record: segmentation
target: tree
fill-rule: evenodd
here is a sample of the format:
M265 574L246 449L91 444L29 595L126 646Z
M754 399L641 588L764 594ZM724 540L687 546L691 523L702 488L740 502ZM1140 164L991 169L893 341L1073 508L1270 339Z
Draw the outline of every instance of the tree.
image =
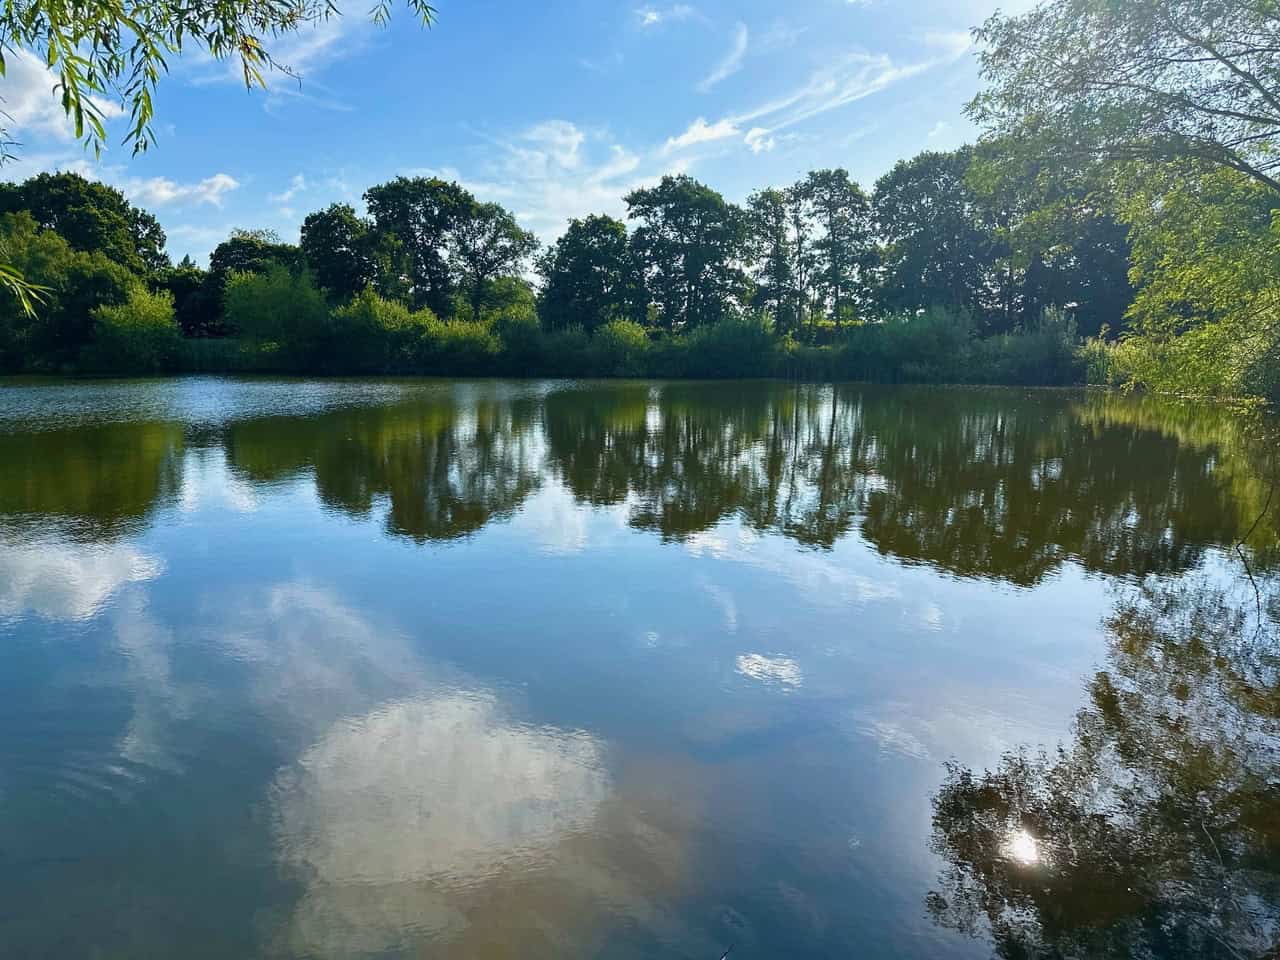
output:
M152 214L130 204L119 190L72 173L41 173L20 184L0 184L0 214L28 210L40 227L55 230L76 250L101 253L142 277L154 278L170 265L164 250L166 237L159 223Z
M662 323L670 329L690 328L718 322L743 299L745 282L742 264L746 251L746 218L739 209L726 202L720 194L686 175L664 177L658 186L636 190L626 197L629 218L641 221L632 241L645 266L647 288L657 305Z
M1128 187L1122 210L1133 240L1133 279L1138 289L1130 314L1133 329L1118 354L1126 363L1125 376L1152 389L1207 395L1257 396L1280 400L1280 228L1274 193L1262 183L1229 169L1205 169L1198 173L1168 168L1147 170Z
M488 285L498 278L517 274L538 246L533 234L520 228L513 215L496 203L474 203L459 217L450 239L450 260L469 292L472 319L479 321Z
M368 224L356 215L353 208L346 204L334 204L324 210L307 215L301 229L301 251L318 284L337 302L346 303L374 280L374 260L372 255Z
M873 198L877 225L885 246L884 301L893 309L912 310L934 306L981 311L988 290L987 277L997 257L992 226L965 180L973 154L969 147L948 153L925 152L908 161L899 161L892 170L877 181Z
M577 325L591 332L614 319L643 319L641 281L625 224L606 215L571 220L566 231L539 261L538 267L544 281L540 307L544 326L553 329Z
M209 277L216 290L221 290L227 277L234 272L245 273L264 272L277 263L292 270L300 266L300 251L298 247L284 242L273 230L232 230L231 236L216 247L210 257Z
M388 183L371 187L363 196L375 225L375 240L387 256L386 272L404 279L414 308L429 307L438 317L448 317L455 283L448 260L449 246L461 219L475 204L474 198L459 185L438 179L400 177Z
M211 337L217 332L221 311L220 297L211 291L207 271L198 267L189 255L161 275L159 285L170 293L173 299L176 321L183 335L189 337Z
M0 214L0 241L18 272L45 290L40 311L28 314L15 302L0 303L0 365L10 369L73 362L92 335L93 323L91 312L98 305L123 303L135 279L128 270L99 252L89 253L74 250L56 231L40 229L28 212Z
M754 193L747 201L752 259L755 264L755 285L751 305L764 309L772 315L776 329L781 333L797 329L800 314L796 300L796 255L790 229L791 224L786 193L771 188Z
M1274 148L1280 132L1280 9L1273 0L1051 0L1020 16L993 15L975 34L981 53L982 74L991 86L969 103L969 114L998 135L1024 136L1043 143L1045 160L1060 160L1063 155L1163 161L1192 158L1231 168L1280 193L1280 154Z
M1035 326L1046 307L1069 309L1081 333L1095 337L1106 327L1118 330L1134 294L1128 278L1130 248L1125 227L1116 217L1115 175L1093 163L1045 163L1020 140L989 140L976 150L966 174L966 186L983 209L990 210L996 243L990 283L998 292L992 303L988 326L1004 331Z
M871 273L877 259L873 233L871 202L868 197L843 169L813 171L805 180L802 190L811 205L813 217L820 226L821 234L814 244L816 263L815 277L818 295L838 326L845 316L868 306L871 285Z
M1146 588L1121 600L1106 624L1110 643L1108 665L1088 685L1089 702L1077 717L1072 742L1051 755L1016 752L982 775L955 765L934 801L934 848L949 863L927 905L938 923L971 933L988 932L1000 958L1108 957L1267 960L1280 952L1280 788L1274 772L1280 767L1280 646L1274 606L1266 613L1251 592L1245 602L1207 583Z
M305 271L291 271L281 264L273 263L266 271L255 273L233 272L228 279L225 296L226 323L236 335L258 343L279 345L287 362L304 367L311 361L318 344L328 332L329 310L322 295Z

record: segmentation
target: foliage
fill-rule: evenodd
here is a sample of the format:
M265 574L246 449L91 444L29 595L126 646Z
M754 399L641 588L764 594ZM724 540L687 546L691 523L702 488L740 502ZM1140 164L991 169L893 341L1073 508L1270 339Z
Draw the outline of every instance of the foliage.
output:
M121 304L103 304L90 311L94 321L93 339L84 350L82 366L86 369L98 372L131 373L151 373L169 369L175 360L179 348L181 335L175 317L173 296L167 292L152 292L135 283L129 290L127 300Z
M744 297L745 277L739 265L746 243L746 219L741 210L725 201L720 194L687 176L665 176L657 187L636 190L626 197L629 217L641 221L632 241L645 269L645 283L651 299L657 306L659 324L672 331L712 324L734 314Z
M984 77L991 85L968 105L971 116L1000 134L1022 136L1039 143L1046 162L1081 156L1163 161L1195 158L1233 169L1280 193L1280 184L1273 175L1280 163L1274 144L1280 129L1280 16L1273 0L1048 0L1023 15L994 14L976 33Z
M1000 254L991 212L970 188L967 176L973 153L968 148L948 153L925 152L910 160L900 162L876 182L874 202L878 230L884 241L883 303L891 310L913 310L937 306L980 313L987 304L992 266Z
M54 230L41 230L28 213L0 214L0 240L7 249L13 266L30 281L44 287L42 307L32 315L26 312L16 300L0 304L0 368L15 369L62 365L73 361L91 337L93 323L90 313L95 306L124 302L132 279L128 271L101 254L76 251Z
M324 210L309 214L302 223L300 247L303 258L321 288L337 303L345 302L370 285L375 279L375 263L369 224L357 216L353 208L346 204L334 204Z
M615 318L596 330L591 339L591 371L598 375L625 377L643 376L649 371L647 359L651 346L648 333L644 327L635 321Z
M439 316L448 316L455 284L447 258L448 244L462 216L476 201L458 184L437 179L399 177L390 182L372 187L364 193L364 199L374 223L374 240L377 250L380 289L385 293L398 293L403 288L413 308L427 307Z
M316 287L309 273L302 271L291 271L279 263L271 265L264 273L232 273L228 278L225 297L227 325L233 332L246 339L260 344L278 344L287 351L287 360L302 368L313 358L319 341L327 334L329 311L322 294Z
M1115 358L1126 379L1159 390L1207 395L1280 397L1280 197L1256 181L1230 170L1162 170L1143 173L1129 193L1123 212L1134 234L1133 275L1139 290L1130 312L1134 330Z
M159 285L173 296L177 321L184 337L210 337L220 329L222 309L220 293L215 295L208 277L208 272L200 268L187 256L180 263L163 272L159 279Z
M873 237L872 207L870 199L843 169L814 171L800 184L795 187L808 202L819 231L813 242L814 264L813 281L819 304L838 326L845 320L862 316L872 305L873 273L877 260Z
M520 228L513 215L496 203L479 204L472 202L460 213L450 238L450 260L456 274L468 290L472 317L479 317L490 285L499 278L519 273L526 261L537 249L537 241L533 234Z
M20 184L0 184L0 213L28 212L40 227L55 231L75 250L90 253L98 252L140 277L154 277L168 267L170 261L164 251L166 237L159 223L153 215L130 204L119 190L72 173L39 173Z
M413 372L421 339L439 324L433 314L425 310L413 312L399 302L383 298L367 287L350 303L333 311L323 347L324 356L320 362L329 369L346 373L398 373Z
M608 216L590 216L570 221L567 230L537 263L544 283L539 306L545 327L553 329L577 325L588 331L593 331L615 319L641 319L643 298L640 266L631 245L625 224Z

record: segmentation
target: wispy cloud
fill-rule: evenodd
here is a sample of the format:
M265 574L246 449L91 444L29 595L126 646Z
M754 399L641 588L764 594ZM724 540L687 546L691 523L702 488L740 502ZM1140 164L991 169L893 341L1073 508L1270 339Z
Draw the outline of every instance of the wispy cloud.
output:
M690 168L689 158L669 156L663 148L636 151L620 144L604 130L587 130L565 120L542 121L507 137L485 136L486 141L499 148L476 172L464 172L452 167L406 169L399 172L409 175L433 175L456 180L482 199L500 202L510 207L522 224L548 243L560 236L569 220L596 213L625 217L625 196L635 189L655 185L664 174L684 172Z
M638 25L643 29L654 28L665 23L680 22L702 19L701 15L695 7L687 4L677 4L667 7L659 7L648 5L638 8L634 12Z
M805 83L787 93L735 114L731 114L713 122L700 117L683 133L668 139L664 149L667 154L741 134L744 143L754 154L772 150L783 138L781 132L816 117L876 94L896 84L958 59L969 50L967 33L962 44L958 34L934 34L926 38L926 43L938 50L938 54L912 63L898 64L889 55L852 52L816 70Z
M698 85L698 89L704 92L709 90L727 78L740 70L748 50L749 44L749 33L747 25L741 22L735 25L731 48L727 54L706 78Z
M272 203L286 204L293 200L296 196L307 189L308 185L305 176L301 173L292 176L289 188L276 194L270 194L268 198Z
M664 145L664 152L668 154L684 148L737 136L741 132L735 121L728 118L709 124L705 118L699 117L680 135L669 138Z

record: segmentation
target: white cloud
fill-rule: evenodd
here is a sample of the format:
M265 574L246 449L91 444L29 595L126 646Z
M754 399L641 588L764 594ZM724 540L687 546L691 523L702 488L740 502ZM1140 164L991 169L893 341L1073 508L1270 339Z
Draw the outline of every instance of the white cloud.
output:
M968 49L967 34L962 48L959 34L932 34L926 39L930 46L941 48L942 54L913 63L899 64L886 54L850 53L815 71L804 84L788 93L736 114L732 114L713 123L701 117L682 134L667 141L667 152L736 135L745 127L744 143L754 154L772 150L784 139L779 132L833 110L849 105L962 56Z
M398 171L406 175L438 176L459 181L479 198L503 203L512 209L522 224L548 243L560 235L569 219L599 212L620 217L625 215L625 195L636 189L656 183L663 173L680 172L688 167L682 159L666 157L664 150L637 153L613 141L606 131L588 131L566 121L555 120L538 123L506 138L488 138L500 152L488 151L489 161L473 175L465 175L456 168L415 168Z
M706 78L698 85L698 89L705 92L740 70L746 55L749 45L749 32L747 27L744 23L740 22L735 25L731 48L727 54Z
M767 128L754 127L746 133L744 141L754 154L771 151L777 146L777 138L769 136Z
M941 51L944 57L950 60L956 59L969 52L973 45L972 35L967 31L933 31L925 34L923 38L927 45Z
M156 177L144 179L132 178L120 181L117 185L134 203L150 207L177 204L204 204L220 207L226 195L239 188L240 182L228 174L220 172L197 182L182 184L165 177Z
M734 121L726 118L713 124L707 122L705 118L698 117L683 134L668 139L664 148L667 153L704 143L713 142L738 135L740 131Z
M641 28L645 29L659 26L664 23L679 22L702 18L696 8L687 4L676 4L665 8L660 8L652 6L645 6L635 10L635 15Z
M760 52L765 52L794 46L807 31L807 28L794 26L779 18L757 40L754 45L755 49Z
M931 129L928 134L928 139L936 139L946 135L952 129L952 125L947 121L938 121Z
M6 68L1 95L4 101L0 105L8 116L8 126L12 136L39 135L62 141L74 140L74 126L64 111L55 90L58 80L41 60L29 52L21 49L6 50ZM106 119L118 117L124 112L119 104L91 96L90 101Z
M301 172L292 177L288 188L277 194L269 195L268 199L273 203L286 204L290 202L295 196L307 189L308 185L305 177Z

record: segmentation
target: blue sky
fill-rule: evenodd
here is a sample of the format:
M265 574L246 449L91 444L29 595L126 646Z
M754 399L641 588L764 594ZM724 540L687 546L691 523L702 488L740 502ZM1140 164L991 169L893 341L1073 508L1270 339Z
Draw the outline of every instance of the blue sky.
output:
M502 202L546 242L560 233L567 218L593 212L624 213L623 194L670 172L690 172L738 202L759 186L789 184L811 168L843 166L868 187L898 159L928 148L951 148L975 136L960 110L980 84L967 30L995 10L999 0L704 0L688 3L557 0L539 5L496 0L438 0L439 22L429 31L418 30L407 11L397 10L388 29L375 28L364 16L365 4L349 6L345 16L276 43L272 50L302 76L301 83L277 74L266 91L246 92L234 66L191 57L175 63L157 98L157 148L137 159L117 145L96 161L74 139L49 90L53 82L34 58L13 58L0 88L20 146L19 160L0 173L15 180L42 169L72 169L116 185L161 219L175 260L188 252L200 260L233 228L269 228L294 241L305 213L342 200L358 207L365 187L398 175L436 174L459 180L482 198Z

